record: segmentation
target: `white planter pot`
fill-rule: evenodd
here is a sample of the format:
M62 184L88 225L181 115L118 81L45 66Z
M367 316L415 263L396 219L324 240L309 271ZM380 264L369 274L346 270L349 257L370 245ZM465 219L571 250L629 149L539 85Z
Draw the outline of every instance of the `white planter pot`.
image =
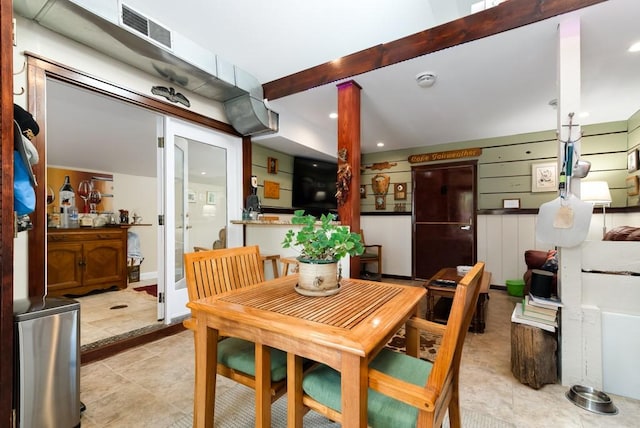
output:
M296 287L296 291L303 295L312 296L326 296L336 294L339 290L338 262L314 261L299 260L299 274L298 283Z

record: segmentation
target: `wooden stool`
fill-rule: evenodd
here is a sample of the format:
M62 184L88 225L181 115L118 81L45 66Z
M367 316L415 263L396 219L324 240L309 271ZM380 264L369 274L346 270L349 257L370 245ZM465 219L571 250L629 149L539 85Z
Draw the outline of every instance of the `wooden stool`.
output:
M557 358L556 354L557 346L557 340L555 332L549 332L533 326L511 322L511 370L514 376L522 383L530 386L535 389L538 389L545 384L553 383L557 383Z
M291 272L292 274L297 272L298 270L298 260L294 258L281 258L280 260L283 265L283 276L284 276L288 275L289 269L289 265L292 264Z
M271 261L272 265L273 272L274 278L278 278L279 276L278 263L276 262L280 259L280 255L276 254L272 254L274 255L262 255L260 256L262 260L266 265L267 261Z

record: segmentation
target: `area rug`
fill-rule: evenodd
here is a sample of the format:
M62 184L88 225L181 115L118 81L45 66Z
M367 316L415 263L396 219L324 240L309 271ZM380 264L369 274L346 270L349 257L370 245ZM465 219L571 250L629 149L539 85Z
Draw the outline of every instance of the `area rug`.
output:
M431 334L431 333L420 331L420 349L419 354L420 358L432 362L434 362L437 352L441 343L441 336ZM387 343L386 347L392 350L404 353L405 352L405 333L404 327L398 331L391 340Z
M149 285L137 287L132 288L136 291L143 292L144 292L155 297L157 297L157 284L152 284L154 285Z
M216 396L216 401L214 427L219 428L249 428L255 426L255 403L253 390L243 385L238 384L225 392ZM513 428L514 425L495 418L489 415L461 407L463 428L469 427L478 428ZM286 427L287 405L287 395L285 395L272 404L272 428ZM335 423L312 411L306 414L303 419L303 427L308 428L338 428L341 424ZM170 428L191 428L193 424L192 414L186 414L170 426ZM448 415L443 424L444 428L449 428Z

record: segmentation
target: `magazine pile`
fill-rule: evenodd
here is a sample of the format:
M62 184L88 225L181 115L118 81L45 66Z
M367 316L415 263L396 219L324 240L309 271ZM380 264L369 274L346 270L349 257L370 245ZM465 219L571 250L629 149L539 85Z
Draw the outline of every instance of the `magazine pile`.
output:
M529 294L524 297L522 302L518 302L512 314L511 321L516 323L525 324L540 328L547 331L554 332L558 325L558 314L559 308L563 306L560 300L553 298L544 298L535 296Z

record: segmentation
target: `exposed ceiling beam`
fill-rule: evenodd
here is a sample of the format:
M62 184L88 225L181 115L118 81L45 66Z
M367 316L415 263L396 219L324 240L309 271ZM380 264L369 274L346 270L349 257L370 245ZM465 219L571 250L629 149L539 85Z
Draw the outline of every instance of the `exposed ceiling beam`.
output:
M314 67L263 84L265 98L273 100L304 91L319 86L441 50L496 34L609 0L509 0L497 6L388 43L378 45Z

